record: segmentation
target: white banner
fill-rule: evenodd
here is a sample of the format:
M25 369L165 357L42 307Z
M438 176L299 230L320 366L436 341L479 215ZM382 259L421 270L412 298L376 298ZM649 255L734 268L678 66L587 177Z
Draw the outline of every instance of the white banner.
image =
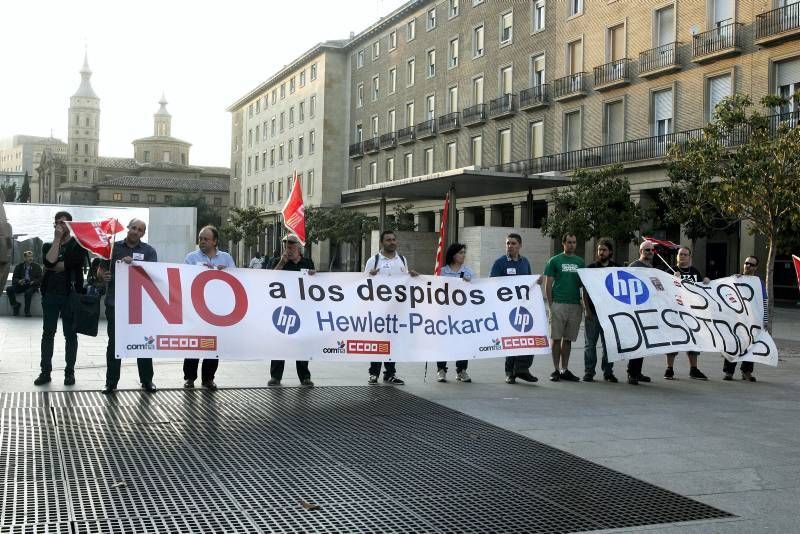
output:
M706 284L680 280L668 273L653 268L603 268L599 269L580 269L578 273L594 304L604 335L609 361L687 351L718 352L731 361L750 361L777 366L778 354L774 341L763 327L763 301L761 280L753 276L741 276L718 279Z
M359 273L319 273L311 275L296 272L244 269L215 270L200 266L146 262L116 265L115 351L118 358L149 357L244 359L285 359L359 361L433 361L550 353L547 318L537 275L465 280L458 278L422 276L372 277Z

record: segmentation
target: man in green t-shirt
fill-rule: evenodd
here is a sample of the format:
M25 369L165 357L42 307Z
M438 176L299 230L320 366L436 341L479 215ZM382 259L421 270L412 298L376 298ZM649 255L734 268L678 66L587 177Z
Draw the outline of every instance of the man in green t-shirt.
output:
M553 381L566 380L579 382L579 378L568 370L571 345L577 338L583 314L580 291L580 282L577 269L586 267L584 260L575 254L578 239L572 234L565 234L562 239L563 252L549 259L544 270L545 281L545 295L550 308L552 352L554 371L549 378Z

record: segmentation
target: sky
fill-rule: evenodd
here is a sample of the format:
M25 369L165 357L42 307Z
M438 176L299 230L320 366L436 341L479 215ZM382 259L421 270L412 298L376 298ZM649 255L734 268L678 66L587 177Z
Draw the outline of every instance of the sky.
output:
M66 128L69 98L78 89L85 48L88 52L92 87L100 99L100 155L106 157L133 157L132 139L153 135L153 117L163 90L172 119L172 136L191 142L190 164L230 167L230 114L224 109L321 40L346 39L352 31L358 33L407 1L403 0L227 0L221 3L180 0L42 0L35 2L14 0L2 3L3 28L0 32L0 139L20 134L57 137L67 142Z

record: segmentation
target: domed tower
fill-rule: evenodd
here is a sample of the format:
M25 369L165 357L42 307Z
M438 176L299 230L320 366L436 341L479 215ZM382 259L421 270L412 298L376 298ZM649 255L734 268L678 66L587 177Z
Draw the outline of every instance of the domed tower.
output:
M93 90L90 80L92 72L88 64L88 54L85 54L83 67L80 71L81 83L77 91L70 99L70 106L68 112L68 128L67 169L66 180L59 189L63 190L61 202L96 204L96 193L93 186L98 180L100 99Z
M189 152L191 144L171 136L171 116L165 107L168 103L163 93L159 103L160 107L154 115L154 130L152 136L134 140L134 157L137 163L144 164L157 168L172 167L176 165L189 166Z
M167 102L163 93L159 102L160 107L154 116L154 136L164 137L165 136L171 136L171 116L166 108Z

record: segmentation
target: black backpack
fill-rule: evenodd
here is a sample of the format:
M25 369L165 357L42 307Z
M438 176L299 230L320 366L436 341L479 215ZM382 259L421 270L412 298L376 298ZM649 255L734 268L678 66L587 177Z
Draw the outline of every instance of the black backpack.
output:
M374 258L374 267L372 268L377 269L378 267L378 263L380 255L381 254L376 254ZM407 265L406 260L404 256L398 254L405 268L406 267L407 269Z

